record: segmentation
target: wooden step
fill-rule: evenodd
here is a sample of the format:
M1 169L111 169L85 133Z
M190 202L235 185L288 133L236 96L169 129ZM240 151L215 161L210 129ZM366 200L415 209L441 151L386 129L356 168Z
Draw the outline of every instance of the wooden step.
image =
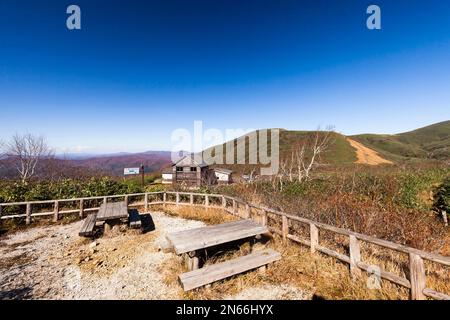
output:
M280 253L270 249L259 251L251 254L231 260L209 266L182 274L178 277L185 292L232 276L238 274L263 266L281 259Z
M94 234L94 230L96 223L96 218L97 214L95 213L88 215L83 224L81 229L79 233L79 236L86 237L92 237Z

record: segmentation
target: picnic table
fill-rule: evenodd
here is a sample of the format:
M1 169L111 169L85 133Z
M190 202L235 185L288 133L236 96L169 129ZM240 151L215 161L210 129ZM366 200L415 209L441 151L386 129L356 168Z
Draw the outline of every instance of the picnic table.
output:
M127 204L124 202L116 202L114 203L103 203L100 207L98 213L94 213L89 215L86 219L79 233L80 237L81 236L89 237L94 235L94 229L97 222L104 222L104 233L108 233L112 228L115 225L121 222L126 219L130 222L130 227L136 228L141 226L141 222L139 214L136 209L129 212Z
M233 222L182 231L174 233L168 234L167 238L170 247L176 254L185 256L187 265L189 271L180 275L179 280L184 290L188 291L250 270L260 268L263 272L267 265L272 263L281 259L281 254L271 249L261 250L236 258L222 262L204 266L199 269L199 251L204 249L238 240L255 237L269 232L268 228L257 223L251 220L241 220Z
M177 255L188 254L188 258L192 259L192 263L188 263L189 269L193 270L198 269L198 251L222 244L257 236L263 234L268 233L267 227L261 225L251 220L241 220L217 225L198 228L172 233L167 235L167 239L172 249Z

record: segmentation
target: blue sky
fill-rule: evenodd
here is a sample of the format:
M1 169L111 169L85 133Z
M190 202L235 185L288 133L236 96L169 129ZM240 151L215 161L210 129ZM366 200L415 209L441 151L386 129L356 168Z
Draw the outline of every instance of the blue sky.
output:
M194 120L202 120L205 128L230 129L268 128L309 129L334 125L337 131L347 134L366 133L396 133L450 119L450 2L438 0L424 1L407 0L385 1L343 0L280 1L194 0L123 1L73 0L69 1L33 0L0 0L0 138L6 139L13 134L28 132L45 135L52 147L69 152L109 152L171 149L171 132L178 128L193 129ZM366 28L366 8L371 4L380 5L382 12L382 31L371 31ZM71 4L80 5L82 13L82 30L70 31L66 28L66 7Z

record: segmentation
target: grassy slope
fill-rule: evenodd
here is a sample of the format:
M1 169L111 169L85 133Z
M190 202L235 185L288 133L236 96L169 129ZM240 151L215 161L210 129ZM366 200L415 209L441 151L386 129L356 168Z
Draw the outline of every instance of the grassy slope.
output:
M409 132L393 135L367 134L352 136L351 138L356 140L362 143L366 146L375 150L388 159L396 161L403 160L407 158L424 159L431 159L444 160L450 158L450 121L445 121Z
M322 158L320 162L330 164L346 164L356 162L356 156L355 149L351 147L351 146L343 135L336 133L332 133L332 142L329 148ZM312 135L315 132L307 131L296 131L280 130L280 138L279 142L280 148L280 158L290 158L292 148L296 143L300 143L306 140L307 137ZM258 166L247 166L244 168L238 165L218 165L221 167L227 167L237 171L249 171L249 167L260 167ZM248 142L246 148L246 163L248 163ZM204 150L205 154L208 154L214 147ZM259 148L252 151L253 152L259 153ZM235 147L235 160L237 157L237 152ZM225 155L225 145L222 145ZM270 133L269 135L268 134L270 140ZM214 151L212 153L214 156Z

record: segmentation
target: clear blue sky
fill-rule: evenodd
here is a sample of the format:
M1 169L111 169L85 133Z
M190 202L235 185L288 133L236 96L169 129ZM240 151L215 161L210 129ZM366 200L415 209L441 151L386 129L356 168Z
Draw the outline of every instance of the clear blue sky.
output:
M48 0L0 0L0 137L4 139L15 133L29 132L46 136L50 144L60 150L90 152L134 151L171 149L170 134L176 128L192 129L194 120L203 120L205 128L260 128L313 129L331 124L339 131L348 134L369 132L380 133L395 133L450 119L450 2L439 0L424 1L404 0L387 1L343 0L278 1L210 0L107 1L89 0L54 1ZM82 12L82 31L69 31L66 27L66 7L71 4L80 5ZM366 7L377 3L382 9L382 31L371 31L366 28Z

